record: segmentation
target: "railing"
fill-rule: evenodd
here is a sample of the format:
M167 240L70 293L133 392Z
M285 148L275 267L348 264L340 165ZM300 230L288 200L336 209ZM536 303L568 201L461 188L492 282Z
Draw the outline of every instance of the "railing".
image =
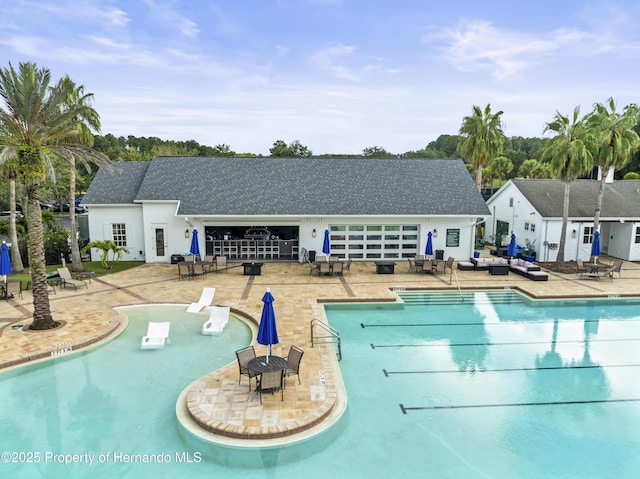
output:
M336 329L325 323L316 318L311 320L311 347L313 348L315 344L329 343L330 342L336 344L337 348L337 355L339 362L342 358L341 349L341 341L339 333ZM314 331L314 327L318 327L328 333L330 334L326 336L315 336Z
M457 287L461 300L461 302L464 302L464 297L462 293L459 281L457 276L457 272L452 269L453 270L451 270L455 278Z

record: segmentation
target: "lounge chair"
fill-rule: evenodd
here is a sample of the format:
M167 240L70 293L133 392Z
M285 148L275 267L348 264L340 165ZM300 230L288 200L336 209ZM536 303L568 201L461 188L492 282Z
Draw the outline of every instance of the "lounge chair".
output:
M297 375L300 385L300 380L299 371L301 360L304 353L301 349L297 347L292 345L290 348L287 358L287 366L284 372L285 378L291 375Z
M250 346L236 351L236 353L239 369L239 384L243 375L249 377L249 385L251 390L251 378L256 377L258 374L248 368L248 362L252 359L256 357L254 346Z
M226 306L211 306L209 319L203 324L201 335L219 335L221 334L229 319L230 311L230 307Z
M86 281L73 279L69 270L66 266L62 268L58 268L57 271L60 277L63 282L63 286L66 288L67 284L72 285L77 290L78 286L85 286L88 290L88 285Z
M166 343L170 342L169 339L170 322L149 322L148 327L147 335L142 338L141 349L162 349Z
M281 401L284 398L283 393L283 379L284 375L282 370L278 370L276 371L272 371L266 372L261 374L259 379L257 383L257 389L259 393L260 401L262 405L262 397L263 393L268 391L273 394L275 390L280 389L281 393Z
M198 313L204 308L208 306L212 303L215 293L215 288L211 287L204 287L201 296L198 302L192 303L190 305L187 309L187 312L194 313Z

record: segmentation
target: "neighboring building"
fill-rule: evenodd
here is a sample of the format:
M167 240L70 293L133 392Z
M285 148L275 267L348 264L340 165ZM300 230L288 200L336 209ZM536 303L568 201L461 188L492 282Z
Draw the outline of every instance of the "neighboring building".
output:
M494 218L486 223L485 240L500 238L503 245L508 244L511 233L515 233L518 245L524 247L526 241L533 242L538 261L556 261L562 226L564 183L559 180L527 179L515 179L508 182L486 202ZM640 261L640 180L624 180L606 182L600 219L601 247L602 254L630 261ZM593 239L593 221L600 180L575 180L570 187L569 220L567 230L564 257L565 261L590 258Z
M332 255L359 260L402 259L424 252L428 230L434 233L434 250L443 250L446 257L467 258L474 252L475 225L491 215L462 160L353 158L250 158L156 157L149 162L117 162L117 169L100 168L82 203L89 206L90 240L113 240L130 250L122 259L144 260L149 263L169 263L174 255L188 253L194 228L198 230L201 253L229 256L235 258L298 259L304 251L321 253L325 228L330 230Z

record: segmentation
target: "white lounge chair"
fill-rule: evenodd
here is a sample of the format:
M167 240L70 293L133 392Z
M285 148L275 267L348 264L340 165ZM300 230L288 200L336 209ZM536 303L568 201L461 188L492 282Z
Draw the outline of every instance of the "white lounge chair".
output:
M212 304L215 292L215 288L209 287L203 289L200 299L195 303L191 303L189 307L187 308L187 312L194 313L198 313L204 308Z
M169 339L170 322L149 322L148 327L147 335L142 338L141 349L159 349L163 348L165 344L170 342Z
M226 306L211 306L209 319L202 325L202 335L219 335L221 334L229 319L230 311L230 307Z

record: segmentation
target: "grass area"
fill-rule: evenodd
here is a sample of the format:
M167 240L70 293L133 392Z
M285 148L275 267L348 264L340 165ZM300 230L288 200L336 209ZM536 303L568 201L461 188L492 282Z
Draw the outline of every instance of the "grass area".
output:
M83 262L82 265L85 273L90 272L94 273L95 277L98 277L122 271L142 265L144 261L119 261L113 262L110 269L105 268L100 261L93 261L89 262ZM30 279L29 272L22 274L13 274L7 277L11 280L21 280L23 289L25 288ZM62 267L62 263L55 265L47 265L46 268L47 273L54 272L59 268ZM66 267L71 268L71 263L67 263Z

